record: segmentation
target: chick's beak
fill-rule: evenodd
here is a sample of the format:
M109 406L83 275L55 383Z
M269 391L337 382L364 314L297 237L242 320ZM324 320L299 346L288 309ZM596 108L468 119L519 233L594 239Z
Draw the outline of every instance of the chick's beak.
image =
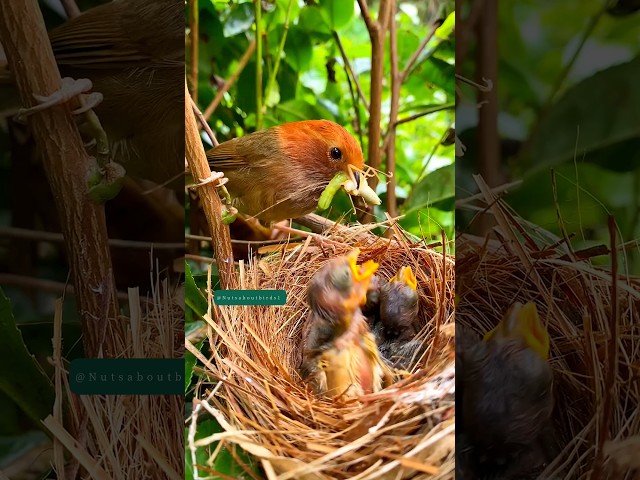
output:
M417 280L410 266L406 266L401 268L395 277L390 278L390 283L395 282L399 282L409 286L412 290L416 291L417 287Z
M537 309L535 303L529 302L523 305L519 302L516 302L496 327L484 336L484 341L489 341L495 339L520 339L532 350L545 360L547 360L549 355L550 342L548 333L544 327L538 315Z
M359 305L363 305L366 301L366 293L371 279L378 268L379 264L371 260L366 262L361 265L357 266L357 258L359 254L359 249L356 248L347 256L352 274L353 278L353 288L350 296L346 301L345 306L354 308Z

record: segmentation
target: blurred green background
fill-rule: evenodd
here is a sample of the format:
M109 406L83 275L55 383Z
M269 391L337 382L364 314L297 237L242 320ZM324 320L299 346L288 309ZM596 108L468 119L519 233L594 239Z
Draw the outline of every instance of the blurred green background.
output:
M498 26L495 35L498 47L498 77L494 82L498 98L498 135L500 158L483 158L479 155L477 98L473 88L463 84L456 113L457 133L468 150L458 161L456 175L457 198L463 198L478 191L470 174L497 167L499 183L522 179L522 186L511 188L505 200L524 218L558 235L560 231L556 209L556 201L568 234L574 234L574 248L583 248L599 244L609 244L607 213L614 214L624 241L629 242L626 257L629 271L640 274L640 257L636 240L640 234L640 91L640 14L632 9L640 7L634 1L498 2ZM456 57L457 72L468 78L478 80L482 66L478 56L477 38L471 33L467 56L462 62ZM462 231L472 230L469 213L459 212L457 226ZM468 18L473 8L468 1L461 8L462 18ZM598 257L593 262L605 265L610 262L609 257ZM552 169L556 176L556 200L552 186Z

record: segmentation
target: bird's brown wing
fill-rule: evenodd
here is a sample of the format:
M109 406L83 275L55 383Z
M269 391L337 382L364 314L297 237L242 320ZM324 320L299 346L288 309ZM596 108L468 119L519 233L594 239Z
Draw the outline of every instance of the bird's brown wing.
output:
M171 66L178 63L182 64L184 59L181 23L175 19L180 18L181 2L174 0L162 0L150 2L146 0L132 0L127 2L117 0L91 9L51 31L49 35L56 59L59 65L89 68L117 68L138 67L152 63L155 65L164 64Z
M235 139L221 144L207 152L207 157L210 167L214 170L219 170L223 171L230 170L234 170L250 166L246 156L242 155L238 150L238 141Z
M277 142L277 136L271 128L267 130L259 131L243 137L233 139L223 143L207 152L207 157L210 165L214 170L229 171L249 167L256 168L266 163L271 159L277 157L277 153L279 149Z

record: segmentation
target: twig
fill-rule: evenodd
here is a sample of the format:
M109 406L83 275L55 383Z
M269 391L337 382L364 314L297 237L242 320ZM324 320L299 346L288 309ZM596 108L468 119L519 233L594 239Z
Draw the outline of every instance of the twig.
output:
M456 43L455 47L456 69L461 69L468 51L468 47L472 32L474 32L476 28L477 22L481 15L484 5L484 0L476 0L471 5L471 11L466 19L462 21L461 14L462 9L455 9L456 31Z
M599 427L593 471L591 477L593 479L600 479L603 466L604 445L609 435L609 429L613 415L613 401L616 397L615 390L615 384L618 374L619 310L618 285L618 261L617 238L617 226L614 216L608 215L608 227L610 235L611 264L611 311L609 321L609 336L607 344L607 367L605 375L604 401L602 407L602 415Z
M64 242L64 238L63 234L43 231L11 227L0 226L0 238L16 238L30 240L38 242L53 242L60 243ZM139 241L115 239L108 239L109 246L118 248L139 249L170 250L184 250L184 242L174 242L160 243Z
M73 18L78 16L82 13L81 12L76 3L75 0L61 0L62 5L68 17L69 18Z
M359 97L365 106L366 109L369 110L369 104L365 96L357 77L354 72L345 50L338 34L335 30L332 33L340 52L346 68L348 77L350 76L353 80L356 86L357 91Z
M599 10L594 14L582 35L574 53L562 70L554 83L544 103L534 121L527 138L521 147L519 152L515 161L521 160L528 154L534 139L544 118L546 118L548 112L556 96L559 92L572 69L587 41L606 12L608 2L603 2Z
M395 18L396 6L395 0L390 0L391 5L390 24L390 51L391 73L391 100L388 135L385 141L388 139L388 146L386 150L387 158L387 171L389 174L389 179L387 183L387 212L392 217L397 216L396 181L396 147L395 143L396 137L396 122L398 114L399 106L400 89L402 84L398 66L397 35Z
M215 135L208 124L202 113L193 99L191 101L192 108L194 113L198 119L202 127L207 133L214 147L218 146L219 144Z
M446 128L446 129L441 138L437 143L435 143L427 159L423 164L422 168L420 172L416 178L408 195L406 199L406 204L411 204L414 195L420 182L436 152L448 134L448 131L451 125Z
M202 199L203 208L211 231L215 257L219 269L221 285L226 289L231 288L233 284L234 265L228 226L222 223L222 204L216 190L216 184L210 182L200 185L198 192ZM209 178L211 173L202 144L191 105L189 93L185 77L185 154L193 177L196 182Z
M369 137L368 142L368 164L375 169L380 169L381 159L381 116L383 85L385 36L391 8L390 0L380 0L378 18L376 22L372 22L365 0L357 0L370 36L372 49L370 100L368 130ZM363 223L369 223L372 219L370 206L359 220ZM375 175L371 180L371 188L375 190L379 180Z
M415 63L424 49L435 33L436 29L441 25L441 21L436 21L433 25L431 30L428 35L423 41L412 55L408 61L406 65L402 71L400 78L400 83L403 84L408 77Z
M480 173L491 188L503 182L500 166L500 150L498 126L498 114L499 110L497 90L498 72L498 64L496 52L498 51L497 39L498 21L498 11L497 0L485 1L481 19L478 24L478 39L477 62L478 66L477 77L482 78L487 78L493 81L494 87L490 92L477 91L477 103L487 103L479 110L478 127L478 136L480 167ZM488 228L487 224L483 222L483 227Z
M441 111L447 110L451 109L451 110L455 109L455 102L435 106L424 111L396 121L394 123L390 123L389 130L393 127L412 121L427 115ZM386 132L384 136L384 140L382 148L382 152L387 150L389 142L389 132ZM448 128L444 135L439 143L441 143L446 137L448 133Z
M262 94L263 96L262 87L263 76L262 55L262 24L261 20L262 6L262 0L254 0L255 10L256 36L256 115L256 130L261 130L263 117L262 106Z
M358 2L359 7L361 11L361 14L368 30L370 31L374 29L374 22L373 22L367 5L366 0L357 0Z
M116 292L108 243L104 207L91 201L87 194L86 173L90 162L75 122L72 118L69 102L42 111L30 117L36 141L43 153L43 165L55 199L59 199L56 204L74 283L77 287L78 310L82 325L87 356L113 356L112 346L99 332L109 331L116 335L120 330ZM33 93L48 96L61 88L61 81L41 13L36 0L26 0L18 2L0 2L0 35L24 105L29 106L34 104Z
M451 110L455 109L455 103L451 102L434 107L422 112L417 113L407 117L398 120L393 124L396 126L412 121L427 115L441 111L447 110Z
M293 1L294 0L289 0L286 14L283 26L283 31L279 46L275 56L275 63L272 69L269 77L265 94L267 99L268 99L274 86L276 77L278 72L280 63L286 40L289 28L290 17Z
M191 58L190 73L191 93L191 97L196 105L198 101L198 62L199 54L198 50L199 46L199 15L198 0L190 0L190 22Z
M208 120L211 116L221 101L225 94L235 83L251 57L256 47L256 42L254 39L250 44L246 51L241 58L234 72L219 90L211 103L204 112L204 118Z
M9 285L20 288L28 289L32 289L59 295L72 295L77 296L77 290L72 284L44 279L31 277L23 275L10 274L0 273L0 285L9 286ZM128 292L117 292L116 295L119 300L124 301L128 300Z

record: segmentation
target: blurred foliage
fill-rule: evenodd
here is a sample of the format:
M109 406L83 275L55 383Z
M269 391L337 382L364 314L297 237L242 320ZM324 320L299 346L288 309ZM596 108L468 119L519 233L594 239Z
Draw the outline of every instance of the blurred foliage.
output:
M302 1L276 0L262 2L263 56L263 128L297 120L328 119L343 125L359 139L366 157L368 112L361 101L357 101L356 85L349 79L337 42L341 42L366 98L370 99L371 42L355 1L332 0ZM416 235L439 239L443 228L450 239L453 235L454 161L453 146L441 144L453 122L454 86L454 43L452 34L444 41L435 35L429 42L417 60L400 93L399 119L426 112L435 111L397 126L396 172L399 213L407 215L401 222L404 228ZM255 37L255 10L253 1L200 0L199 7L201 38L198 62L198 100L203 111L213 99L220 85L233 74L241 57ZM220 142L255 131L256 127L256 57L255 53L211 117L210 123ZM453 2L400 1L396 15L399 67L401 71L432 29L432 22L452 12ZM388 130L391 91L389 54L387 49L384 66L382 131ZM336 197L328 216L335 219L353 207L345 194ZM386 188L384 176L377 191L384 203L374 211L377 219L384 219ZM285 33L284 50L279 48ZM429 179L434 174L439 181ZM188 63L190 50L187 45Z
M501 2L499 8L499 76L497 83L499 102L498 126L501 144L502 170L506 175L505 181L523 179L522 186L510 190L506 200L519 214L560 236L556 202L568 232L576 234L574 246L579 248L608 243L607 213L614 214L625 242L637 239L640 234L640 100L640 90L637 86L640 73L640 14L622 5L629 2L606 2L600 1L542 3L526 0L522 2ZM474 91L466 87L457 112L457 129L461 140L468 148L465 156L458 160L456 186L458 196L463 198L478 190L470 174L480 171L480 160L476 157L477 111ZM637 245L627 251L628 268L636 274L640 274L640 257ZM473 45L465 62L460 66L465 77L474 78ZM458 217L458 229L467 230L470 217L461 213ZM610 262L608 257L593 259L602 265ZM552 184L552 169L555 173L556 189ZM606 10L607 4L615 15Z

